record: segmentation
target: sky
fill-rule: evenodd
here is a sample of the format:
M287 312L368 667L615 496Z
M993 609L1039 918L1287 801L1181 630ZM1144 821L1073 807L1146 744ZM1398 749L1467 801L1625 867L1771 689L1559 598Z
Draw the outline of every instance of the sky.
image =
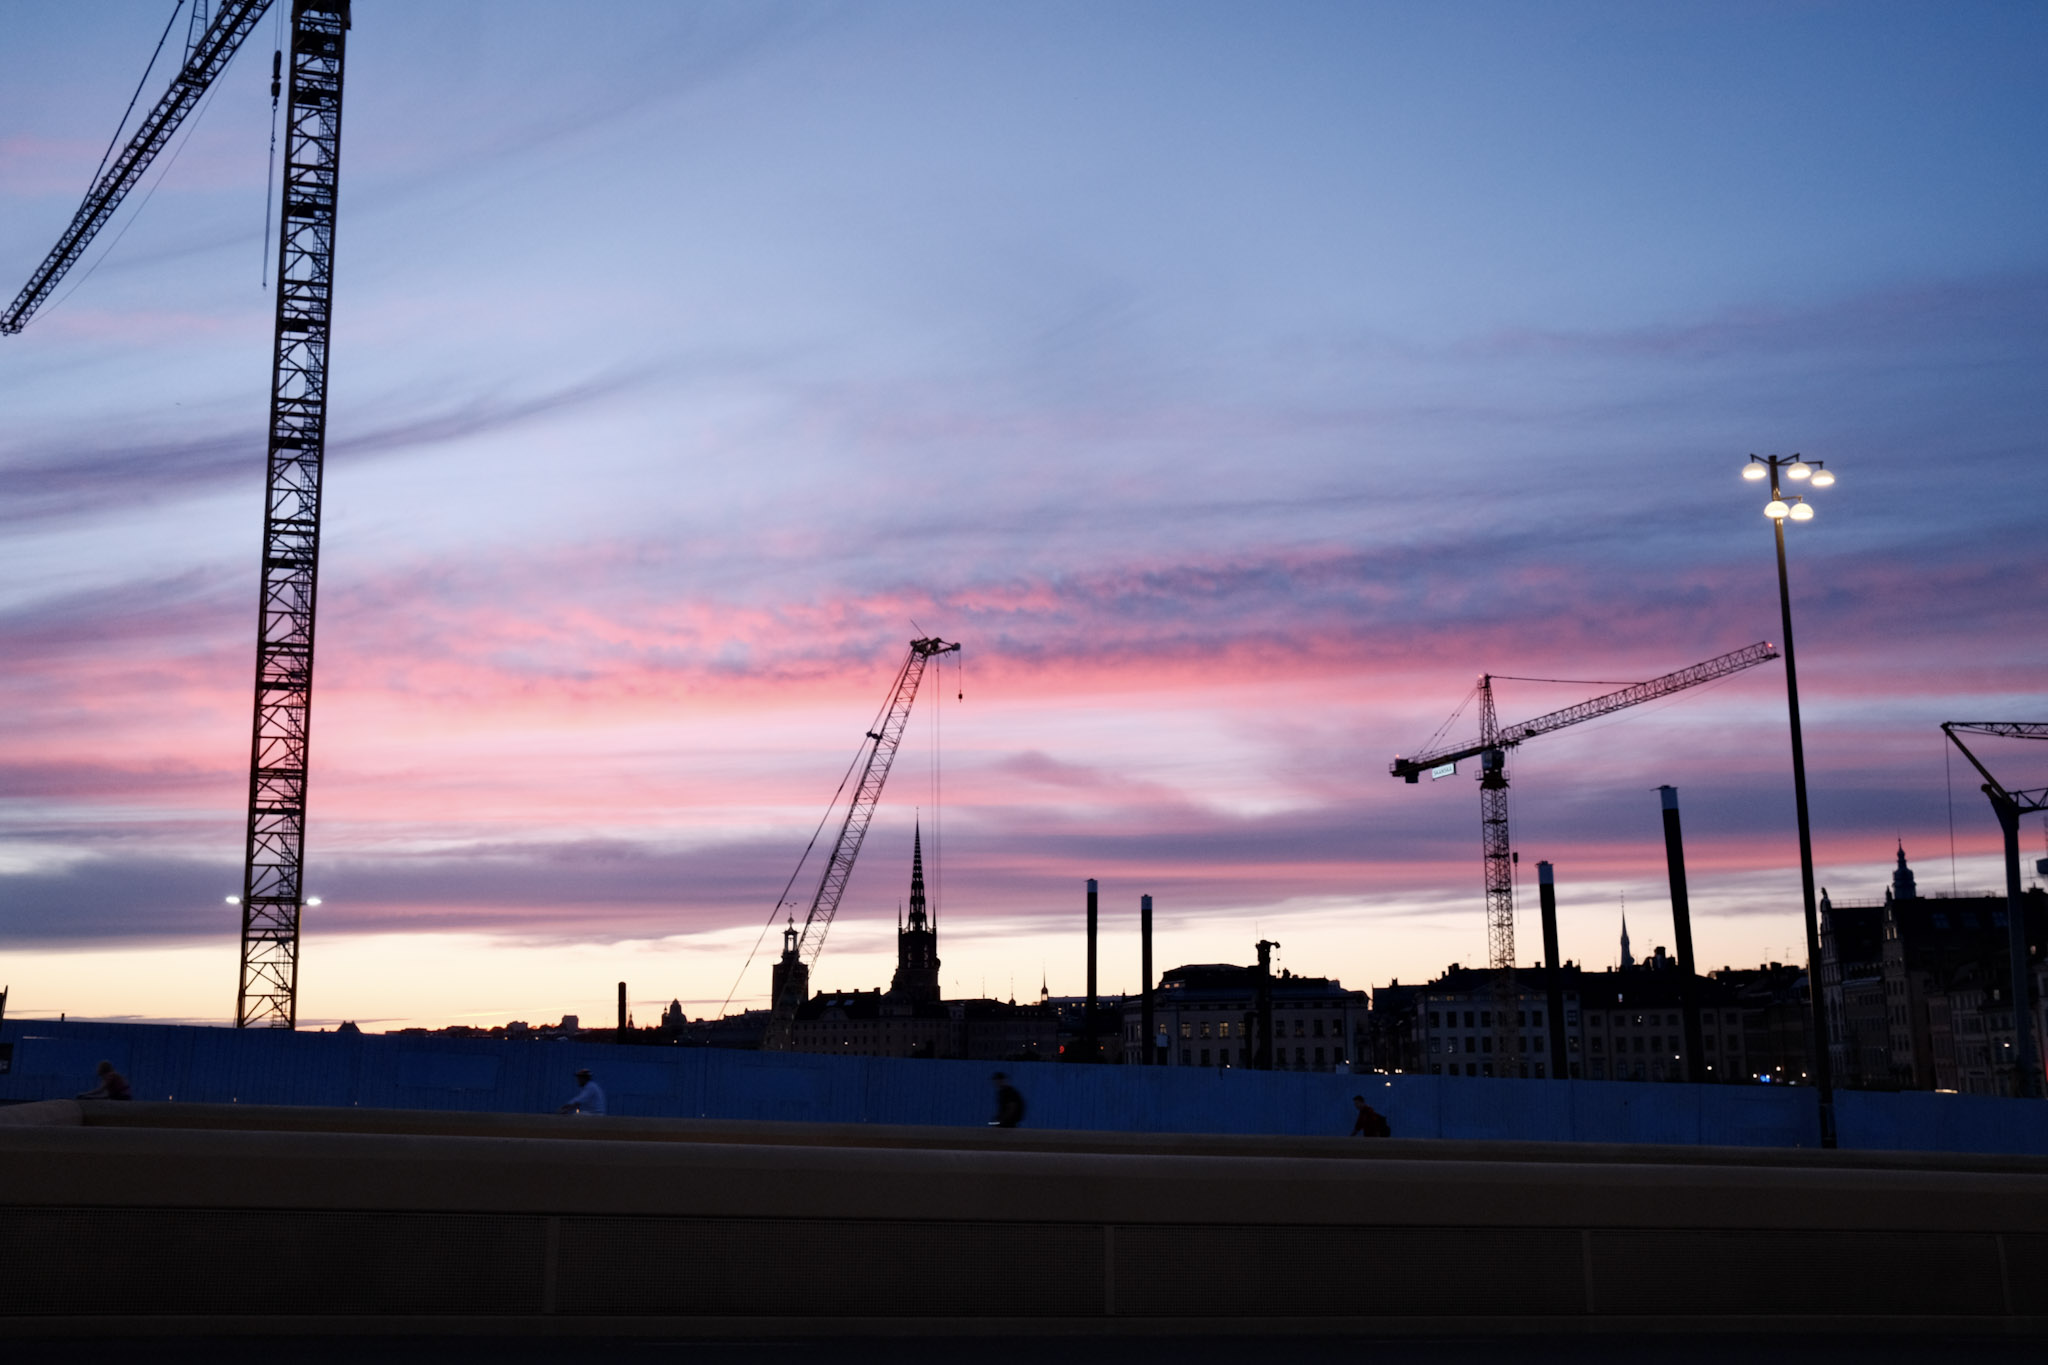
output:
M1822 458L1840 478L1787 540L1819 881L1839 900L1880 895L1901 840L1926 890L2000 886L1997 826L1939 734L1943 719L2047 718L2048 9L2023 3L1014 3L356 4L347 62L314 723L300 1017L304 1028L607 1019L621 979L642 1023L675 998L695 1017L766 1003L773 908L914 636L964 645L927 683L813 983L886 987L914 826L925 831L948 994L1028 997L1083 989L1082 882L1102 881L1104 989L1137 988L1136 899L1156 897L1158 962L1247 961L1265 936L1287 969L1366 988L1486 960L1475 783L1391 780L1490 672L1497 698L1505 723L1762 640L1782 643L1770 526L1740 468L1753 451ZM232 1020L272 309L265 287L269 19L50 305L0 349L0 982L19 1016ZM1510 759L1514 847L1556 866L1565 957L1610 965L1624 910L1637 953L1672 941L1657 786L1679 788L1701 966L1803 958L1784 670L1775 664L1525 744ZM18 288L71 217L173 5L0 7L0 289ZM2048 783L2048 745L1987 746L2008 786ZM1518 956L1541 955L1530 884Z

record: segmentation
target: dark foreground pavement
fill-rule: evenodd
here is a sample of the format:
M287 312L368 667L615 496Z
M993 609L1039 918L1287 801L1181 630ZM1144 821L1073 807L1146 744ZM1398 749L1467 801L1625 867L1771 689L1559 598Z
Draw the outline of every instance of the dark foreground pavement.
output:
M1663 1361L1750 1360L1920 1360L1957 1342L2035 1353L2048 1336L2048 1158L1047 1132L50 1101L7 1111L0 1125L0 1337L69 1359L527 1360L604 1350L623 1360L1031 1361L1107 1349L1124 1361L1308 1360L1367 1347L1390 1360Z

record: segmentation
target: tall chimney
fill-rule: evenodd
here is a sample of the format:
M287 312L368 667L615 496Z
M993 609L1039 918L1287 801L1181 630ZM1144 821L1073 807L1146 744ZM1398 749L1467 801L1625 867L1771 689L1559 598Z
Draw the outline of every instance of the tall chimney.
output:
M622 1033L627 1029L628 1022L627 983L622 981L617 984L617 1029Z
M1088 1026L1092 1034L1094 1014L1097 1008L1098 992L1098 881L1091 878L1086 881L1086 1002Z
M1140 1024L1142 1064L1149 1066L1159 1063L1155 1032L1155 1001L1153 983L1152 924L1153 901L1149 894L1141 897L1140 915L1141 949L1141 1017Z
M1569 1080L1564 1009L1564 990L1556 913L1556 901L1552 863L1540 860L1537 865L1542 929L1546 965L1549 1050L1551 1077L1557 1080Z
M1086 881L1086 997L1082 1031L1085 1060L1092 1062L1101 1059L1097 1030L1098 996L1098 881L1091 878Z
M1659 788L1667 856L1667 864L1680 978L1680 995L1688 1079L1695 1084L1706 1080L1702 1031L1690 923L1689 904L1676 788L1665 784Z
M1256 945L1258 966L1255 990L1255 1007L1257 1026L1257 1036L1253 1059L1253 1068L1263 1070L1272 1069L1274 1059L1273 1038L1273 1013L1271 965L1271 950L1281 945L1261 939Z

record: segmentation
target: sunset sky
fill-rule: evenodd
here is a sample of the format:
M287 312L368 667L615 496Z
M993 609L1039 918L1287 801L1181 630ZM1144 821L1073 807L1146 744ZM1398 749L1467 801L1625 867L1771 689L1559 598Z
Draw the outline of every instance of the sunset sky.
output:
M1396 783L1386 765L1436 732L1484 672L1588 682L1498 684L1506 722L1780 634L1769 524L1739 468L1752 450L1822 457L1841 479L1789 538L1819 877L1838 898L1878 896L1901 838L1926 890L1999 886L1996 824L1936 728L1946 718L2048 718L2048 7L2025 3L1403 4L357 3L348 59L311 794L301 1025L607 1020L621 978L643 1023L675 997L695 1016L765 1002L773 937L741 968L914 634L962 641L961 666L932 674L814 983L885 987L916 818L935 870L948 994L1079 992L1083 879L1103 882L1106 988L1137 987L1136 898L1158 898L1160 964L1247 959L1264 935L1285 967L1369 987L1485 960L1475 782ZM0 342L0 977L11 1015L231 1020L264 453L272 298L263 288L269 20L37 322ZM1610 964L1624 898L1637 952L1671 940L1657 792L1679 787L1703 966L1803 958L1783 669L1775 664L1518 749L1512 826L1529 890L1520 957L1539 957L1532 863L1556 864L1567 957ZM153 2L0 7L0 289L10 298L69 220L172 8ZM2020 784L2048 783L2048 745L1990 745Z

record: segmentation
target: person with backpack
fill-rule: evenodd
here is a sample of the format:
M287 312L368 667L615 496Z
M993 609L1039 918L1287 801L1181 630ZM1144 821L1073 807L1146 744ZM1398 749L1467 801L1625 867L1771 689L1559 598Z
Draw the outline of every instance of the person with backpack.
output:
M1391 1137L1391 1129L1387 1119L1369 1106L1363 1095L1354 1095L1356 1116L1351 1135L1369 1137Z

